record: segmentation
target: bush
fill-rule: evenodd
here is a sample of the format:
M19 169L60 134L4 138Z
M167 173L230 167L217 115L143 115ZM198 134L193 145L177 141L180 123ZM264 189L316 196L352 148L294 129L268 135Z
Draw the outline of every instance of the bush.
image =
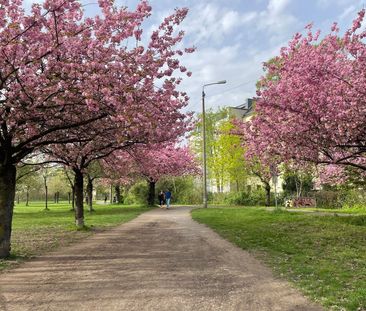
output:
M362 189L347 189L349 190L342 191L341 194L341 203L343 208L366 208L366 195L364 190Z
M163 178L156 184L155 189L156 193L155 194L156 204L158 194L161 190L165 192L168 188L172 193L172 204L202 204L202 195L201 186L197 184L194 177L186 176L188 177ZM127 204L144 204L147 202L148 192L148 185L146 181L142 181L137 183L131 188L126 197L124 203Z
M202 186L196 182L198 181L194 177L190 176L181 176L183 177L168 178L164 178L159 181L156 186L156 191L158 192L161 190L166 191L168 188L172 193L172 204L202 204Z
M351 189L343 188L345 189L326 190L322 190L315 192L312 196L316 199L317 207L322 208L366 208L366 195L364 189Z
M266 194L264 190L262 189L261 189L249 192L240 191L242 192L234 192L230 193L226 196L225 203L230 204L236 205L251 206L257 206L255 205L264 206L266 203ZM271 193L271 205L275 205L274 195L275 194Z
M315 192L311 195L316 199L316 206L319 208L340 208L341 206L339 199L339 193L338 191L326 190L322 190Z
M208 203L211 204L218 204L218 205L222 204L226 204L229 196L230 196L230 193L220 193L214 192L216 193L210 192L208 194Z
M148 195L148 186L146 181L142 181L138 183L137 183L131 187L124 201L125 204L146 204Z

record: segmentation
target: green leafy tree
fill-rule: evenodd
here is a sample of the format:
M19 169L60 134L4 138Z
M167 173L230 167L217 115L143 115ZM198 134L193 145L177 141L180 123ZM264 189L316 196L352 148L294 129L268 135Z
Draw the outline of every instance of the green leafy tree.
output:
M213 166L217 165L216 169L221 171L221 184L228 183L235 186L236 191L240 191L247 180L249 173L246 166L243 149L241 145L240 137L233 133L234 126L230 119L224 120L219 124L217 140L214 142L217 152Z
M220 137L220 133L219 129L221 123L228 119L228 109L220 109L216 112L211 109L206 112L205 118L206 122L206 151L207 149L206 158L207 156L208 179L215 181L218 193L222 191L226 173L221 158L222 153L222 149L220 145L217 141ZM203 148L202 131L202 123L198 121L196 128L192 134L192 149L199 159L201 164L203 160L202 153ZM202 115L199 115L199 118L202 118Z

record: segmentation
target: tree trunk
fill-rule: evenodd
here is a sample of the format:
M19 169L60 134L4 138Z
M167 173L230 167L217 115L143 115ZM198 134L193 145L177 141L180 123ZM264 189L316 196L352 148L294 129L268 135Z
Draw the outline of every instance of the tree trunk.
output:
M270 195L271 188L269 183L265 183L266 200L266 206L270 206L271 202L271 193Z
M153 181L149 181L149 185L148 200L148 205L150 206L154 206L155 200L155 184L157 184Z
M83 173L79 170L74 168L75 178L74 186L75 190L75 220L76 226L81 228L84 227L84 216L83 195Z
M94 211L93 206L93 180L88 174L87 194L89 210L89 212L93 212Z
M112 205L113 201L113 186L111 183L110 190L110 202Z
M55 191L54 198L54 203L57 203L57 194Z
M56 203L59 203L59 198L60 194L58 190L57 192L56 201Z
M68 204L72 203L71 202L71 194L72 193L68 192Z
M45 183L45 210L49 210L48 205L48 188L46 182Z
M121 193L120 186L118 183L116 186L115 184L115 189L116 203L119 204L121 203Z
M16 178L16 167L13 165L6 165L4 166L0 166L0 258L4 258L9 256L11 247L10 240L11 242L12 221L14 205L15 194Z
M43 176L45 191L45 210L49 210L48 207L48 191L47 180L47 176L45 173Z
M26 206L29 206L29 187L27 187L26 196Z

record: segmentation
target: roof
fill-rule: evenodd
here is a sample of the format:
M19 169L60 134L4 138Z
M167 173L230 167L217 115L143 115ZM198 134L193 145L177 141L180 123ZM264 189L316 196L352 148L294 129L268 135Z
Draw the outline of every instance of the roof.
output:
M239 118L243 118L247 116L252 114L253 110L253 100L252 98L248 98L244 103L244 104L237 106L233 107L229 107L230 111L231 114L235 117Z

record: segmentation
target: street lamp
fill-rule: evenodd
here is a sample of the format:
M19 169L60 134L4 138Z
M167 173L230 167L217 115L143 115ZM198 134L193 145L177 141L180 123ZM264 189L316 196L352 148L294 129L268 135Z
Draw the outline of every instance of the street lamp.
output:
M206 130L205 109L205 93L204 91L205 87L218 84L225 84L227 80L221 80L223 81L213 82L215 83L204 84L202 88L202 127L203 147L203 207L207 209L207 174L206 155Z

